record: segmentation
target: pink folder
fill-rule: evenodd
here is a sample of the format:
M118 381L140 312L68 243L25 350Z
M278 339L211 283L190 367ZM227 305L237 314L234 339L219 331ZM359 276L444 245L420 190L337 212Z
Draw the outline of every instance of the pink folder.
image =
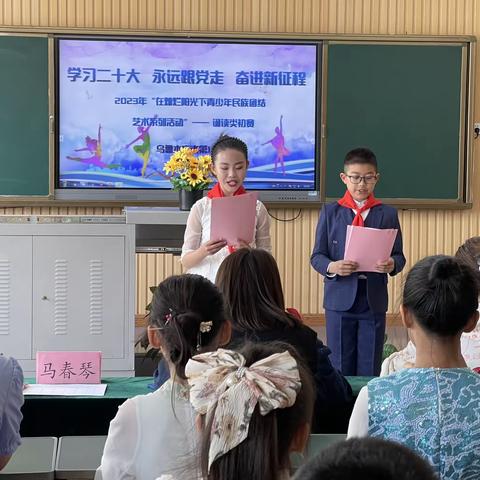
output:
M101 380L101 352L97 351L88 351L84 352L80 351L38 351L36 358L36 384L98 384Z
M214 240L218 240L222 239L226 240L228 245L236 245L239 239L249 243L253 242L254 238L256 213L256 208L257 196L256 192L241 195L229 197L212 198L211 217L210 239Z
M398 229L378 229L348 225L347 230L344 259L354 261L359 264L357 271L362 272L376 272L375 267L376 263L385 261L390 258L394 243Z

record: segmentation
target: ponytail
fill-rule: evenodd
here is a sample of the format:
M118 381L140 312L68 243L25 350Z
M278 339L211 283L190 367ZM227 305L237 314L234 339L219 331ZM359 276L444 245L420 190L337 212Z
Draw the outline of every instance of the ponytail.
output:
M215 285L202 276L187 274L169 277L159 284L154 293L150 318L150 324L153 328L157 328L163 341L164 351L170 361L175 367L176 375L181 379L185 379L185 365L191 357L207 348L216 337L226 319L223 297Z
M403 305L412 312L419 324L431 333L441 336L452 336L462 331L478 307L479 284L478 279L479 274L468 265L454 257L439 255L424 258L415 264L408 274L405 283L403 294Z

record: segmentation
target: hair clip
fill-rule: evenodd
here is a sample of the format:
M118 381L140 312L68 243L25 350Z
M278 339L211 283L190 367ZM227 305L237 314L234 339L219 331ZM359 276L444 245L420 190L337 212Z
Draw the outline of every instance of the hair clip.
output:
M165 318L165 326L166 326L172 321L173 315L173 311L170 307L169 309L169 313L166 314L164 318Z
M212 321L209 321L205 322L201 322L199 327L199 331L202 333L206 333L211 331L213 324L213 322Z
M196 345L197 352L202 347L201 336L202 333L207 333L211 331L213 325L213 321L209 321L205 322L200 322L199 329L197 336L197 347Z

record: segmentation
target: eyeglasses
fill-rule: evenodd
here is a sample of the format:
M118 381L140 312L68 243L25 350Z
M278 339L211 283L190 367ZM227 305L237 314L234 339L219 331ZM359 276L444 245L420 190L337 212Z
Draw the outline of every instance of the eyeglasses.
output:
M377 175L368 175L364 176L356 175L346 175L346 177L348 177L352 184L359 184L363 181L367 184L371 184L376 183L377 179Z

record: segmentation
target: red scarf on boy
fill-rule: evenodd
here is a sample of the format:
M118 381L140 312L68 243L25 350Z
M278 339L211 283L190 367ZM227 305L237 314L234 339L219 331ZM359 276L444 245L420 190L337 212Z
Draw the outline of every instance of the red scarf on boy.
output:
M376 206L381 205L382 202L376 199L372 192L367 199L362 207L359 207L348 190L347 190L342 198L338 200L338 204L344 207L355 210L357 212L353 220L352 225L355 226L364 226L364 220L361 213L367 210Z
M211 198L215 198L224 197L225 196L218 182L212 189L208 192L207 197L213 199ZM246 193L245 187L241 186L234 192L233 196L241 195ZM236 248L232 245L228 245L228 249L229 253L231 253L235 252Z

